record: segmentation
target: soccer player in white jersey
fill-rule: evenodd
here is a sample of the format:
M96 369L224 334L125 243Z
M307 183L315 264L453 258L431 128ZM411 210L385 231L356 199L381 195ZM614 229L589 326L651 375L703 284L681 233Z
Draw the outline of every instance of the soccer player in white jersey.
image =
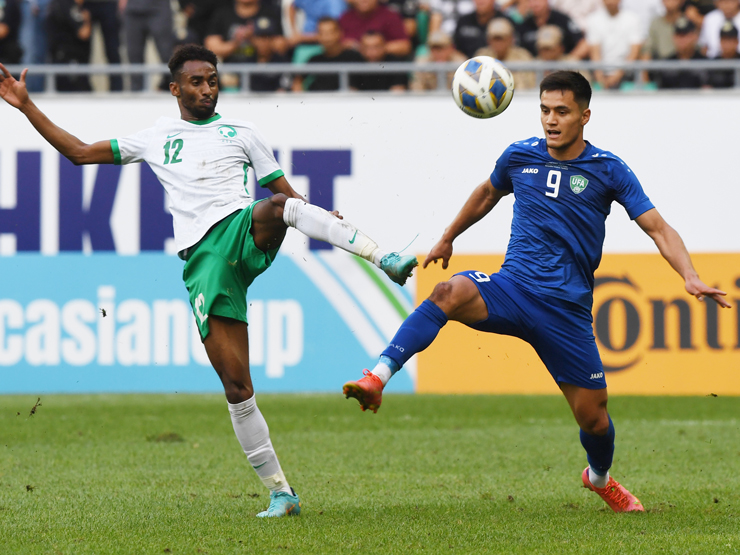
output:
M223 384L234 431L251 465L270 492L270 506L258 517L276 517L300 513L300 501L284 476L269 437L268 427L255 402L249 368L246 293L253 280L270 266L290 226L313 238L323 240L376 264L395 282L403 285L417 263L416 257L381 251L376 243L339 216L307 203L289 184L264 139L251 123L221 117L215 110L219 92L216 54L200 46L188 45L178 50L168 63L172 76L170 91L177 98L181 119L160 118L153 127L128 137L87 144L55 125L31 102L26 87L26 68L18 81L0 63L0 97L20 111L52 146L75 164L123 164L147 161L167 191L174 223L175 245L185 263L183 276L207 354ZM246 190L247 167L253 167L260 185L274 193L270 198L255 203Z

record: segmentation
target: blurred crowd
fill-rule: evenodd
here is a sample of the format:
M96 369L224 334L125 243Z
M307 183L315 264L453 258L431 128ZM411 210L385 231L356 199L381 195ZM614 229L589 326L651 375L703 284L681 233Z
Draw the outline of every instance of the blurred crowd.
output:
M428 63L460 62L475 55L488 55L506 62L590 60L613 64L638 60L681 60L738 59L739 55L740 0L495 0L0 0L0 62L7 64L67 64L71 70L55 78L56 91L91 91L89 76L74 73L74 65L90 63L92 30L98 25L108 64L144 64L147 41L151 41L163 63L180 44L199 43L214 51L222 62L255 64L418 61ZM640 75L640 81L657 88L719 88L735 86L735 70L708 70L692 63L686 68ZM339 89L339 74L299 74L251 73L248 88L253 91L327 91ZM438 88L438 72L352 73L348 82L352 90L430 90ZM586 75L598 89L630 89L638 75L616 69ZM140 90L144 87L143 75L109 75L109 91ZM535 73L519 71L514 74L518 89L536 88ZM223 89L238 89L241 85L238 73L221 75ZM43 90L43 76L29 76L28 90ZM451 85L452 73L448 73L446 86Z

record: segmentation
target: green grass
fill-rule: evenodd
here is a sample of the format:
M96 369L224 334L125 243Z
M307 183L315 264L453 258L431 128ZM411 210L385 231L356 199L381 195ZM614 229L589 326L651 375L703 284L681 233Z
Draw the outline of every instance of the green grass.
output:
M207 553L523 553L678 553L734 553L740 550L740 398L670 398L614 397L609 404L618 431L614 475L643 500L645 514L613 514L595 494L580 487L580 475L586 460L564 399L553 397L386 396L379 414L360 413L355 401L346 401L339 395L261 395L257 396L288 479L302 497L303 515L293 518L263 520L253 517L268 504L268 496L238 447L222 396L172 395L43 396L35 415L28 416L36 397L0 395L0 554Z

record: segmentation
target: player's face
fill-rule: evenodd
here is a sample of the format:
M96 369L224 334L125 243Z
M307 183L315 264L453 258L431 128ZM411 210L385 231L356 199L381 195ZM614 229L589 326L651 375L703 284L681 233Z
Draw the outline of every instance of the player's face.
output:
M170 83L171 94L177 97L182 110L195 119L208 119L214 114L218 98L218 76L216 68L209 62L194 60L185 62L176 82Z
M561 154L567 158L573 149L578 149L580 144L583 140L583 128L590 119L590 109L581 107L575 100L572 91L562 91L555 90L543 92L540 98L541 102L541 120L546 139L548 149L554 157L561 159L556 154Z

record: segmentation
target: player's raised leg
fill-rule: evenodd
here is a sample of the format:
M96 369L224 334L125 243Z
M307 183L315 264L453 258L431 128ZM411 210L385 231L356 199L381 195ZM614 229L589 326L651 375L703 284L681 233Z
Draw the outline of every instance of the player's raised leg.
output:
M417 257L384 251L370 238L350 223L319 207L308 203L301 199L289 198L281 194L276 194L267 201L257 205L254 212L255 222L271 222L273 226L278 224L277 219L283 224L294 228L311 238L324 241L371 262L386 273L391 280L403 286L417 264ZM255 234L256 243L260 245Z
M607 410L607 401L608 397L606 389L588 389L569 384L561 383L560 386L580 427L580 440L587 454L588 465L582 474L582 480L585 487L595 492L616 512L645 511L640 501L609 474L613 459L615 440L615 428Z
M391 377L415 354L424 350L433 342L440 330L450 319L468 324L484 320L488 315L488 309L478 289L470 279L456 274L448 281L437 284L429 298L422 303L403 323L387 348L383 351L377 364L372 371L365 370L363 378L345 383L342 390L346 398L352 397L358 400L363 411L369 409L376 413L382 402L382 390Z
M209 331L204 343L209 359L222 381L235 434L248 460L263 483L270 491L271 500L268 509L258 514L259 517L276 517L299 514L301 507L300 500L288 483L285 477L270 439L268 425L257 406L249 370L247 323L212 315L208 315Z

